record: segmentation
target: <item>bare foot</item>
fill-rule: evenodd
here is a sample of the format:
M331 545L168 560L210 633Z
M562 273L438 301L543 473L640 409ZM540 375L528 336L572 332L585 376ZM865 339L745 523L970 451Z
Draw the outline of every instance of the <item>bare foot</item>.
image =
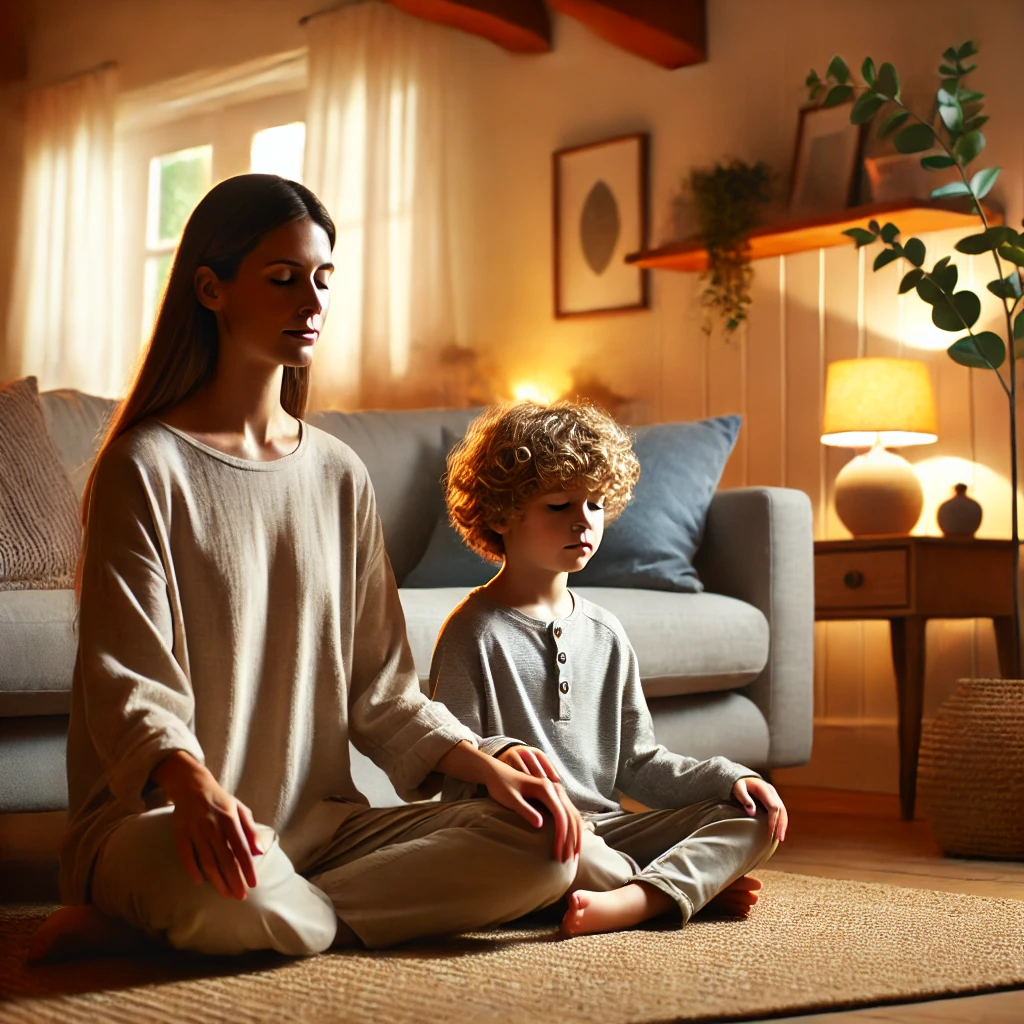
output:
M641 883L631 883L618 889L605 892L578 890L568 896L569 905L560 928L560 934L565 938L586 934L624 930L668 911L675 903L658 888Z
M752 876L742 876L731 883L707 903L704 908L713 912L743 917L748 915L759 898L758 890L763 886L760 880Z
M61 908L49 916L36 931L26 957L28 963L34 964L75 959L87 959L144 954L163 946L148 935L133 928L124 922L107 916L91 904Z

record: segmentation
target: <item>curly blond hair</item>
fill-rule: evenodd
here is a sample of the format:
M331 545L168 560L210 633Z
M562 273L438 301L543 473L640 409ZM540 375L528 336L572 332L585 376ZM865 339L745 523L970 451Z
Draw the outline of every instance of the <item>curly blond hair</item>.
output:
M605 523L614 522L629 502L641 471L629 436L606 412L588 403L564 400L548 405L527 401L499 404L488 409L470 424L465 436L448 455L445 490L450 521L470 548L489 561L500 562L504 554L503 537L492 528L521 513L529 500L537 494L583 486L605 497Z

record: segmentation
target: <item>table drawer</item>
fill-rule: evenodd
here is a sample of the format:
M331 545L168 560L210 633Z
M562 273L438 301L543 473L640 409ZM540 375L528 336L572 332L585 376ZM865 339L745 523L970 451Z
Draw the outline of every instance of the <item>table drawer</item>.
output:
M905 548L855 552L823 552L815 555L815 602L818 609L844 609L904 607L909 603L908 584L908 553Z

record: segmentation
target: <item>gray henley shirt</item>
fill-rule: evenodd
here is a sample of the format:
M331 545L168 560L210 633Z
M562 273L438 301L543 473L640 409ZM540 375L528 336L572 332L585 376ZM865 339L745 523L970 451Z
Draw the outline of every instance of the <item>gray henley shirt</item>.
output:
M637 658L619 621L613 614L573 593L574 608L570 616L546 622L494 602L483 588L472 591L445 621L433 653L430 677L431 694L480 738L480 749L495 756L511 746L525 744L541 750L552 760L573 803L583 812L618 811L620 794L653 808L684 807L710 798L728 799L736 780L758 774L721 756L702 761L671 752L655 740L651 717L641 687ZM446 778L441 799L462 799L475 794L467 784Z

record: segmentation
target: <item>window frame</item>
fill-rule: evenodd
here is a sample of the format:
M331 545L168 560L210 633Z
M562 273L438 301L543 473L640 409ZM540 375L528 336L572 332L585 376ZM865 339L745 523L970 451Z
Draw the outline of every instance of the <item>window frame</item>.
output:
M306 88L302 88L249 100L244 93L234 95L220 109L195 112L149 127L139 124L138 114L133 117L131 126L118 132L115 170L119 203L115 237L117 241L116 307L123 314L117 319L118 349L123 355L126 371L134 364L150 337L153 322L145 323L147 261L171 250L177 245L151 247L148 232L150 169L153 158L204 145L212 145L210 186L226 178L249 171L252 139L257 131L306 119Z

